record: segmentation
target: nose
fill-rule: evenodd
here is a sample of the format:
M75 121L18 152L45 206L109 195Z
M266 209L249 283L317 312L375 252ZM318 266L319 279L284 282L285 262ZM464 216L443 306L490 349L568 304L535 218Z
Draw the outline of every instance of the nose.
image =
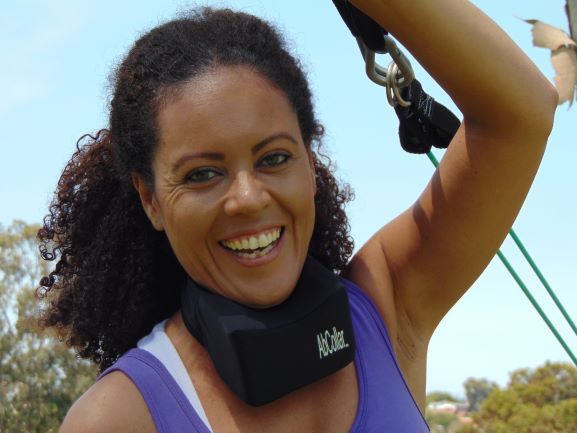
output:
M227 194L224 206L225 213L232 216L240 214L253 215L258 213L269 205L271 197L261 181L248 171L243 170L238 172Z

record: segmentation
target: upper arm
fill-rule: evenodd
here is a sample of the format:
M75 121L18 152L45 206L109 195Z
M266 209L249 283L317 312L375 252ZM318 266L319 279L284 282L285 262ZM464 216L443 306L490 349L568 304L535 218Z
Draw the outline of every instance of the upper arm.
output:
M97 382L83 395L70 408L60 428L59 433L124 433L137 432L142 433L155 431L152 419L146 405L139 391L130 379L120 372L112 372Z
M95 398L94 389L90 389L73 404L66 415L60 428L59 433L111 433L116 431L110 423L110 417L106 408L98 403L98 398Z
M539 131L529 134L513 129L507 134L498 134L488 130L469 125L464 121L430 182L413 206L379 231L369 242L376 244L378 248L368 246L363 262L366 267L387 270L375 279L377 285L370 290L383 292L388 284L393 286L393 300L396 312L403 311L412 326L424 339L428 339L442 318L477 278L492 258L508 232L524 200L539 165L548 132Z

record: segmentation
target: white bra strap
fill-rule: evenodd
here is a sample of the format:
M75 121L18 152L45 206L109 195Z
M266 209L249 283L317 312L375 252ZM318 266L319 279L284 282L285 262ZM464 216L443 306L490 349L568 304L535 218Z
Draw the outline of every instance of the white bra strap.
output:
M165 367L180 387L194 409L209 431L212 433L208 419L200 401L196 390L176 349L165 332L165 325L168 319L161 322L154 327L151 333L141 339L137 344L139 348L147 351L157 358Z

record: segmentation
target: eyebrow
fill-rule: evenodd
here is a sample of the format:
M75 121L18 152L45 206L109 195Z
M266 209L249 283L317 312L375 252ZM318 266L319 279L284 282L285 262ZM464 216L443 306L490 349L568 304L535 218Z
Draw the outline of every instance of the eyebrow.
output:
M199 158L208 159L218 161L222 161L226 158L223 153L215 152L194 152L190 153L187 153L183 155L177 160L173 166L173 170L177 171L183 163L192 159ZM284 132L279 132L264 139L252 146L251 153L254 155L264 147L273 141L280 139L285 139L295 144L298 144L297 140L288 133Z

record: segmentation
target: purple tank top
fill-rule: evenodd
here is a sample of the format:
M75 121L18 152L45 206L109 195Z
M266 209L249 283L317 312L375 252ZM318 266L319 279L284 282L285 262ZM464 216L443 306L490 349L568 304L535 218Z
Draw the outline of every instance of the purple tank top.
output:
M398 366L386 328L375 307L366 295L355 285L349 281L343 280L347 289L357 348L354 361L356 369L359 389L358 410L350 433L429 433L429 428L411 395ZM113 371L120 371L127 375L135 384L145 400L153 419L158 433L210 433L178 385L161 362L146 350L136 348L127 352L113 365L101 374L98 379Z

